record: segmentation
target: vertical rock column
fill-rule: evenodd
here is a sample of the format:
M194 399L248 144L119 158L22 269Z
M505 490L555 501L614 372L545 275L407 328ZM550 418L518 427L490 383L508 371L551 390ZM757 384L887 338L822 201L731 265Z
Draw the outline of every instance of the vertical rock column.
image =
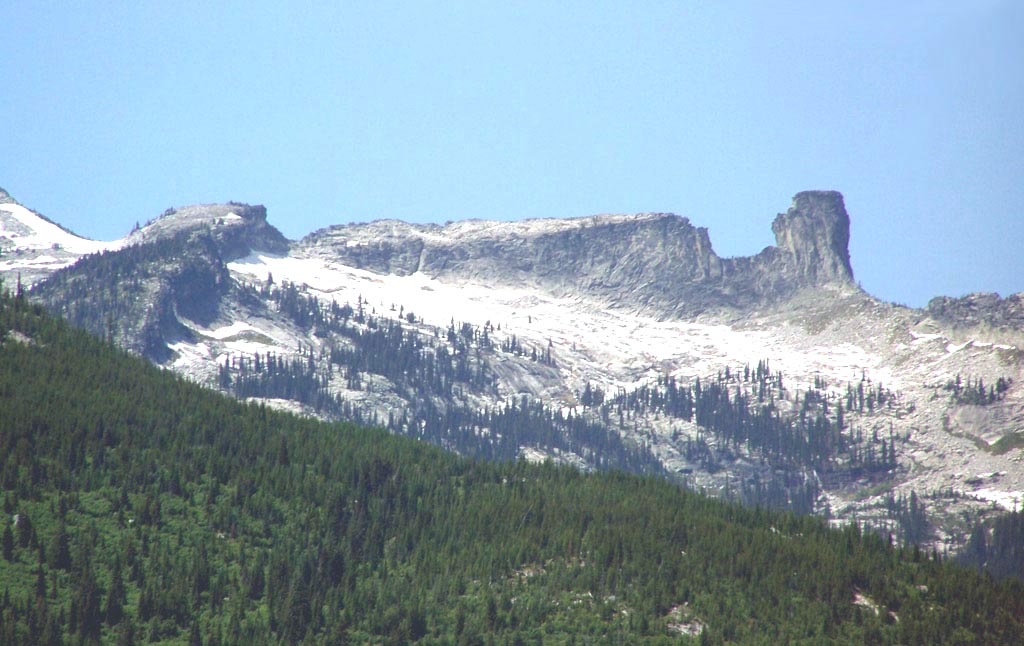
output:
M797 194L793 199L793 204L785 214L778 214L772 225L777 247L789 257L796 271L799 283L810 285L830 283L852 283L853 275L849 255L850 220L845 208L842 195L835 191L805 191Z

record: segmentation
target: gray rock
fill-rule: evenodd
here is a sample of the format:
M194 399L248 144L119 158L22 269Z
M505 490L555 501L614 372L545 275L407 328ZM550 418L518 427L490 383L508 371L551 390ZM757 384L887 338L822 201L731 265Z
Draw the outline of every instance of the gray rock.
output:
M957 327L970 327L983 325L994 328L1024 330L1024 291L1004 298L994 293L974 293L958 298L942 296L931 299L926 308L929 315L936 319Z
M561 297L584 293L613 305L636 308L667 317L691 316L719 308L740 308L780 300L803 288L833 283L852 284L849 256L849 219L839 192L814 191L799 193L787 213L778 216L772 226L778 244L752 257L720 258L713 249L707 229L694 227L687 218L671 214L608 215L564 220L535 220L516 223L475 221L450 224L444 227L388 221L338 226L316 232L297 244L296 253L319 257L382 274L405 275L419 271L440 279L471 280L493 284L537 287Z
M267 223L267 213L264 205L251 205L231 202L226 204L207 204L168 209L159 217L132 232L128 237L128 244L142 244L177 236L185 232L209 232L218 242L222 256L229 259L242 257L256 250L274 253L287 253L289 243L277 229Z

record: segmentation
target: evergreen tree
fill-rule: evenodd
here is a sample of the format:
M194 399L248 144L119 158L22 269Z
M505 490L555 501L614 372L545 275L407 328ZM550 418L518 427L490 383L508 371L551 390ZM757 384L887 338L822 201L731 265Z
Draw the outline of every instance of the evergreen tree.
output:
M71 555L69 541L64 521L62 520L58 523L57 530L52 540L48 551L49 561L49 565L51 569L66 570L71 567Z
M15 544L14 537L9 525L5 525L0 543L2 543L2 555L5 561L10 561L13 559L14 549Z

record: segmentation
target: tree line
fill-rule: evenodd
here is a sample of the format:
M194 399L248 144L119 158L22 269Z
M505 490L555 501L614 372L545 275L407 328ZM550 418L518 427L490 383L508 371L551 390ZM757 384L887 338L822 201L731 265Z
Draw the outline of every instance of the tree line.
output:
M413 440L346 424L327 424L235 400L180 379L44 314L21 297L0 296L0 494L6 515L0 543L0 644L338 644L678 643L687 639L704 643L1020 643L1024 638L1024 591L1016 581L999 582L910 547L899 548L854 525L833 531L820 519L708 500L661 478L614 471L588 474L565 466L469 460ZM674 627L685 621L700 635L682 638Z

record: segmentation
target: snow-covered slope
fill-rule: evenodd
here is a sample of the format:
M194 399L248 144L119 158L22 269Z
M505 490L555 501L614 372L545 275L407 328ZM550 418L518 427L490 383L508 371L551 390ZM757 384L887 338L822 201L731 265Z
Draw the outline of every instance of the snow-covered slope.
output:
M918 310L882 303L848 286L807 290L785 304L748 312L741 318L708 316L698 320L665 320L637 311L613 309L583 295L561 298L538 290L460 281L442 281L419 272L403 276L378 274L322 259L254 254L227 265L236 280L262 285L267 279L293 283L321 300L363 305L380 313L412 313L426 324L443 330L453 320L496 328L496 338L516 338L528 347L551 347L557 363L560 389L550 382L520 382L521 394L546 398L557 392L560 406L578 406L578 396L589 382L607 392L631 391L666 375L682 380L713 378L727 367L736 372L763 359L785 376L787 395L778 404L795 408L802 393L821 381L835 401L862 383L896 393L897 403L871 414L848 413L848 420L864 434L898 437L901 467L889 477L873 477L828 491L823 501L841 518L883 516L881 507L888 495L929 495L937 513L953 516L956 510L993 506L1008 510L1024 499L1024 470L1019 449L1003 450L1024 435L1024 340L1019 332L949 328ZM670 469L691 472L697 468L679 455L670 437L683 426L652 415L635 423L636 438L649 443ZM984 406L956 403L944 387L959 376L995 385L1002 378L1012 385L1002 399ZM257 350L250 339L264 338L263 348L281 352L304 339L281 337L280 330L252 331L244 345L226 343L215 358L222 363L229 352ZM725 477L700 479L701 485L724 486Z
M473 221L437 226L388 221L331 227L290 245L266 222L263 207L208 205L173 210L106 248L135 243L103 264L94 260L66 268L33 291L33 296L67 317L206 384L309 414L359 418L478 455L486 443L515 440L520 457L546 457L581 465L642 465L649 455L669 474L714 493L747 496L760 491L776 503L900 529L897 506L914 492L933 520L925 540L957 547L973 517L1011 508L1024 497L1024 332L1015 324L1018 298L998 302L1000 325L986 325L975 299L920 311L880 302L855 286L847 252L849 220L837 192L802 192L772 226L778 243L753 257L723 259L714 254L707 231L671 214L620 215L513 223ZM659 388L679 383L700 393L696 380L723 388L727 402L749 401L749 412L785 429L780 443L823 442L827 459L725 437L709 419L685 418L658 407ZM30 211L4 204L21 253L57 240ZM547 408L530 419L545 430L519 439L495 412L524 410L528 401ZM120 317L145 322L133 327L112 321L111 302L124 309ZM70 255L40 271L40 275L75 261ZM810 438L813 423L825 424L824 437ZM600 450L628 462L602 461ZM30 264L2 258L23 271ZM145 243L176 239L165 248ZM110 285L96 282L117 273Z
M95 241L77 236L14 201L6 192L0 189L0 276L6 276L9 283L11 277L21 273L22 284L27 287L44 278L54 271L72 264L84 255L121 248L124 244L124 239L107 242Z

